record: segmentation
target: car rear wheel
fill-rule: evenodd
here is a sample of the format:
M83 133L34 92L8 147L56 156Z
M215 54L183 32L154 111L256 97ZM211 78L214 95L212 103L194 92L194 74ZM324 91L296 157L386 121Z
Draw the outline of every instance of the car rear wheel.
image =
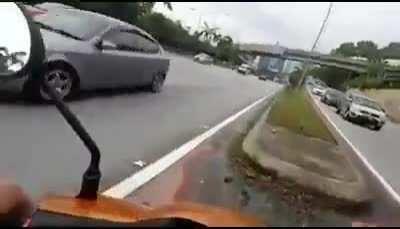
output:
M154 93L158 93L162 91L163 83L164 85L165 78L163 74L159 73L160 74L156 74L153 78L151 85L151 91Z

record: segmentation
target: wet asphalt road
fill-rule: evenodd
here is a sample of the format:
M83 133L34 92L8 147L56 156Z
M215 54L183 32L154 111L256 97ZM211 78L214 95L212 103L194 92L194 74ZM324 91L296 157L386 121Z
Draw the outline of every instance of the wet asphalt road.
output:
M171 54L171 66L163 92L159 95L143 91L125 91L101 93L85 93L77 100L69 102L70 107L79 117L98 144L102 152L101 166L103 177L101 186L103 190L116 183L123 178L140 169L131 163L136 160L142 160L148 163L154 161L199 134L258 99L266 95L268 91L279 86L271 82L260 81L255 76L242 76L228 69L198 64L189 59ZM88 165L89 155L83 145L53 106L28 104L21 101L9 101L5 100L0 102L0 176L13 179L35 198L48 193L69 193L74 194L80 189L81 175Z
M373 167L392 187L400 195L400 178L399 174L400 150L400 143L399 139L400 133L400 125L388 121L380 131L374 131L362 126L343 120L340 116L335 113L335 109L319 102L318 103L335 124L352 143L357 148Z

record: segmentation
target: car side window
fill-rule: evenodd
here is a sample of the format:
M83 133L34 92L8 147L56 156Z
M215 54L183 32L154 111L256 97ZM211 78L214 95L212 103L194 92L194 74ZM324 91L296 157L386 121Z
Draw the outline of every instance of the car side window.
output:
M117 49L123 51L141 51L135 44L135 38L131 33L122 31L117 31L115 30L108 33L103 37L103 41L105 41L109 43L115 44L116 48Z
M140 51L138 52L149 53L158 53L159 51L158 45L149 39L137 33L133 32L126 32L130 34L130 38L132 42L132 45L136 47L136 50Z
M147 53L158 53L159 51L158 45L156 44L152 41L142 36L141 35L131 31L122 30L120 31L115 31L107 33L104 37L103 40L115 44L118 50L127 51Z
M142 36L140 36L139 35L138 40L140 43L144 48L146 53L157 53L159 52L159 48L157 44L156 44L152 41Z
M119 31L113 30L108 32L103 36L102 41L103 39L103 43L113 44L114 46L118 48L118 44L120 44L122 40L123 40L122 35Z

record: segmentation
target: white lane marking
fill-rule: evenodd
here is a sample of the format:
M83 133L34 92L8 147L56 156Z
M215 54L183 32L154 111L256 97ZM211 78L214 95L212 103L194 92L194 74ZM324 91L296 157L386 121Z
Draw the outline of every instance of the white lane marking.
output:
M212 128L201 134L177 148L161 158L155 162L147 166L138 172L131 175L102 193L103 195L115 198L124 198L165 170L173 164L182 158L186 155L202 142L220 130L243 114L245 113L266 99L272 96L275 92L267 96L264 96L235 114L229 117L222 122Z
M351 142L343 133L333 121L316 100L312 95L312 97L317 106L324 115L325 115L328 120L351 147L356 153L356 154L361 160L364 164L373 174L379 181L383 186L398 203L400 204L400 196L385 179L377 172L369 162L362 154L360 150L354 146Z

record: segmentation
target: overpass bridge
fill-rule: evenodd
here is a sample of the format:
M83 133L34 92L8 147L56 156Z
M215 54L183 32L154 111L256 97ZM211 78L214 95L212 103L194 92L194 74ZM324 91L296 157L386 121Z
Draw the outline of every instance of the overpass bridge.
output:
M332 56L315 52L313 53L295 49L290 49L282 46L276 45L247 44L241 44L239 48L241 54L248 58L251 57L259 56L262 58L269 58L278 59L284 62L287 60L301 62L307 62L318 65L322 66L335 67L348 70L359 74L364 73L367 71L368 62L364 61ZM400 69L396 69L391 67L385 67L385 74L396 75L400 76Z

